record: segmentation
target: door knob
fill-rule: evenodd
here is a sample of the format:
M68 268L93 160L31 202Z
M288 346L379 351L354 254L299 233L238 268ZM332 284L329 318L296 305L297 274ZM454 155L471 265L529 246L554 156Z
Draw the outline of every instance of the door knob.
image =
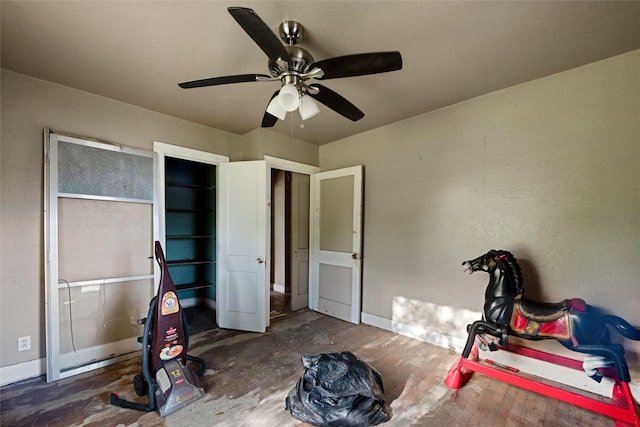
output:
M258 263L261 264L265 262L265 259L262 257L258 257L257 260Z

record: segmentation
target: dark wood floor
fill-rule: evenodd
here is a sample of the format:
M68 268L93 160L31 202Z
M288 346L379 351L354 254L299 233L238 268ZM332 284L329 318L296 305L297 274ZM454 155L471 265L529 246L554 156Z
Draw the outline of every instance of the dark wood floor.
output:
M284 408L285 397L303 373L300 356L349 350L381 372L385 389L385 398L393 416L386 426L611 426L615 423L607 418L476 374L468 384L454 392L442 383L449 368L460 356L447 350L370 326L352 324L308 310L273 317L271 326L265 334L259 334L217 329L196 333L191 336L190 354L203 358L209 366L201 380L207 394L204 398L162 419L156 412L146 413L114 407L109 404L109 394L116 390L124 399L145 401L135 395L131 378L141 370L139 358L48 384L40 377L0 388L0 418L2 426L149 426L298 427L305 425L292 417Z

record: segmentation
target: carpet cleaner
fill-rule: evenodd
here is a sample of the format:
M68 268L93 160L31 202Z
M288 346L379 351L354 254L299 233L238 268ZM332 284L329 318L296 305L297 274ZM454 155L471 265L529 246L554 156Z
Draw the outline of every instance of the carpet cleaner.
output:
M134 389L138 396L148 395L148 404L133 402L121 399L117 393L111 393L110 403L116 406L150 412L156 410L163 417L180 409L203 397L205 393L198 379L206 369L206 363L201 359L187 354L188 338L186 316L181 309L175 286L171 278L160 242L155 241L155 256L161 272L157 295L151 300L147 317L138 323L144 323L144 333L138 340L142 345L142 366L141 373L134 376ZM200 365L200 370L194 373L187 365L187 360Z

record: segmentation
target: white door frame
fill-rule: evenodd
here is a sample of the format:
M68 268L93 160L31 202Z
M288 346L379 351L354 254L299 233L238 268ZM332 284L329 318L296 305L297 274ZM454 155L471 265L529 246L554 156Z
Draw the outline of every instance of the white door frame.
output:
M279 158L267 155L263 155L267 165L267 188L271 190L272 183L271 181L272 169L276 169L286 171L298 173L311 176L320 172L320 168L315 166ZM268 247L271 247L271 238L272 234L271 225L271 209L268 210L267 225L267 241ZM266 324L270 325L269 313L270 315L270 307L267 307L266 314L267 315ZM267 266L269 268L268 273L270 278L270 261Z
M47 383L113 364L132 357L139 347L135 337L105 343L71 352L61 354L60 331L59 293L61 289L80 288L99 285L119 286L134 281L152 279L151 274L144 273L139 275L122 277L105 277L69 282L59 277L59 221L58 202L59 198L94 200L109 202L152 204L153 199L135 199L94 194L90 191L77 193L59 192L58 148L60 143L73 144L107 151L139 156L151 159L153 155L150 151L97 141L92 139L61 134L45 128L43 136L44 148L44 224L44 242L45 316L46 375Z
M267 163L267 166L270 172L271 169L277 169L287 171L294 172L307 175L312 175L320 172L320 168L315 166L309 165L275 157L264 155L264 159Z

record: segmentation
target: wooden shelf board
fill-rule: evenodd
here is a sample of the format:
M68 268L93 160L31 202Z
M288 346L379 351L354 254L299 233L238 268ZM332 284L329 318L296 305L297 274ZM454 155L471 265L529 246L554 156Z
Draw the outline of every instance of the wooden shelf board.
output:
M185 183L181 182L167 181L165 186L174 187L190 188L197 189L212 190L216 188L216 186L210 186L199 184L195 184Z
M183 291L200 289L211 288L215 286L211 283L207 283L199 282L197 283L191 283L175 285L178 292L179 291Z
M175 260L171 261L167 261L167 265L170 266L194 265L209 264L215 264L215 260Z
M166 238L167 240L188 239L215 239L215 236L211 235L167 235Z

